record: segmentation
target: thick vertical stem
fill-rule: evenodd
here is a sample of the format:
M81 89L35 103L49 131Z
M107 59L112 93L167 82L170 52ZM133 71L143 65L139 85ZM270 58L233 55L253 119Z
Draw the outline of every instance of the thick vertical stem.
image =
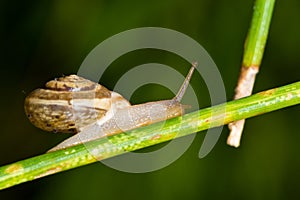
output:
M259 69L263 55L267 39L274 6L276 0L256 0L251 24L245 44L244 54L240 74L235 92L234 100L251 95L254 85L256 75L259 71ZM240 145L240 141L245 121L246 120L241 120L229 124L230 134L228 138L227 143L232 146L237 147Z

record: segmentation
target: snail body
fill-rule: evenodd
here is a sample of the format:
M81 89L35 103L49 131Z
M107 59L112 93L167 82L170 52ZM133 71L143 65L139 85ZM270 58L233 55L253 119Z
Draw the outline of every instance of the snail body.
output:
M78 144L87 142L105 136L115 134L164 120L182 115L184 111L180 102L188 85L195 67L194 64L177 94L174 99L150 102L142 104L132 105L123 97L119 94L110 90L99 84L75 75L71 75L63 77L47 82L44 89L36 89L26 97L24 106L26 114L32 124L41 129L46 131L68 133L76 134L49 150L54 151Z

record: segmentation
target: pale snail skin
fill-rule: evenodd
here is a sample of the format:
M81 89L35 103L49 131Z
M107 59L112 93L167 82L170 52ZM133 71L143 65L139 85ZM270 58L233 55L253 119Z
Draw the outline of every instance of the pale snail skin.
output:
M43 130L47 131L67 133L77 133L48 151L55 151L110 135L115 134L136 128L182 115L184 111L180 102L187 88L196 64L194 63L189 72L177 95L172 100L166 100L150 102L142 104L132 105L126 99L116 92L110 91L103 86L99 84L75 75L70 75L53 80L46 83L46 89L36 89L26 97L24 106L26 114L31 122L37 127Z

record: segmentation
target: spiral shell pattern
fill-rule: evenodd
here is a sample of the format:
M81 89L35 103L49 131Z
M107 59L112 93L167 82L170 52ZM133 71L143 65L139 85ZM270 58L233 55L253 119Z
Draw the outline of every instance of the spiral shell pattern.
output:
M44 89L37 89L32 92L26 97L24 106L26 114L31 122L37 127L47 131L67 133L77 133L84 127L100 119L111 109L112 105L115 101L119 101L124 102L124 106L130 105L129 102L120 95L115 95L118 99L112 99L112 92L103 86L99 84L75 75L69 75L47 82Z

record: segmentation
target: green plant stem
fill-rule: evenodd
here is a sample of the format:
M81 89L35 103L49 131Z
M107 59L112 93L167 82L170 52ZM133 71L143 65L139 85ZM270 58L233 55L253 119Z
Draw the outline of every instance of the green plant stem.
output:
M256 0L255 3L253 15L250 28L248 34L248 36L246 40L243 59L243 66L246 67L255 66L259 67L260 66L264 51L265 46L268 36L269 28L272 16L275 0Z
M20 183L25 182L70 169L85 165L93 162L111 157L167 141L213 127L220 126L233 121L251 117L290 106L295 105L300 103L300 81L292 84L262 92L256 94L248 97L211 107L187 114L183 116L167 120L162 128L162 122L154 124L127 132L100 139L81 145L74 146L66 149L48 153L4 166L0 167L0 189L7 188ZM85 145L88 145L88 151ZM90 152L94 152L92 156Z
M256 75L259 71L259 69L263 55L267 39L274 6L276 0L256 0L250 28L246 39L244 52L242 64L238 81L235 91L234 99L242 98L251 95L255 81ZM245 120L243 119L229 124L230 133L227 140L227 144L236 147L240 146L240 142Z

